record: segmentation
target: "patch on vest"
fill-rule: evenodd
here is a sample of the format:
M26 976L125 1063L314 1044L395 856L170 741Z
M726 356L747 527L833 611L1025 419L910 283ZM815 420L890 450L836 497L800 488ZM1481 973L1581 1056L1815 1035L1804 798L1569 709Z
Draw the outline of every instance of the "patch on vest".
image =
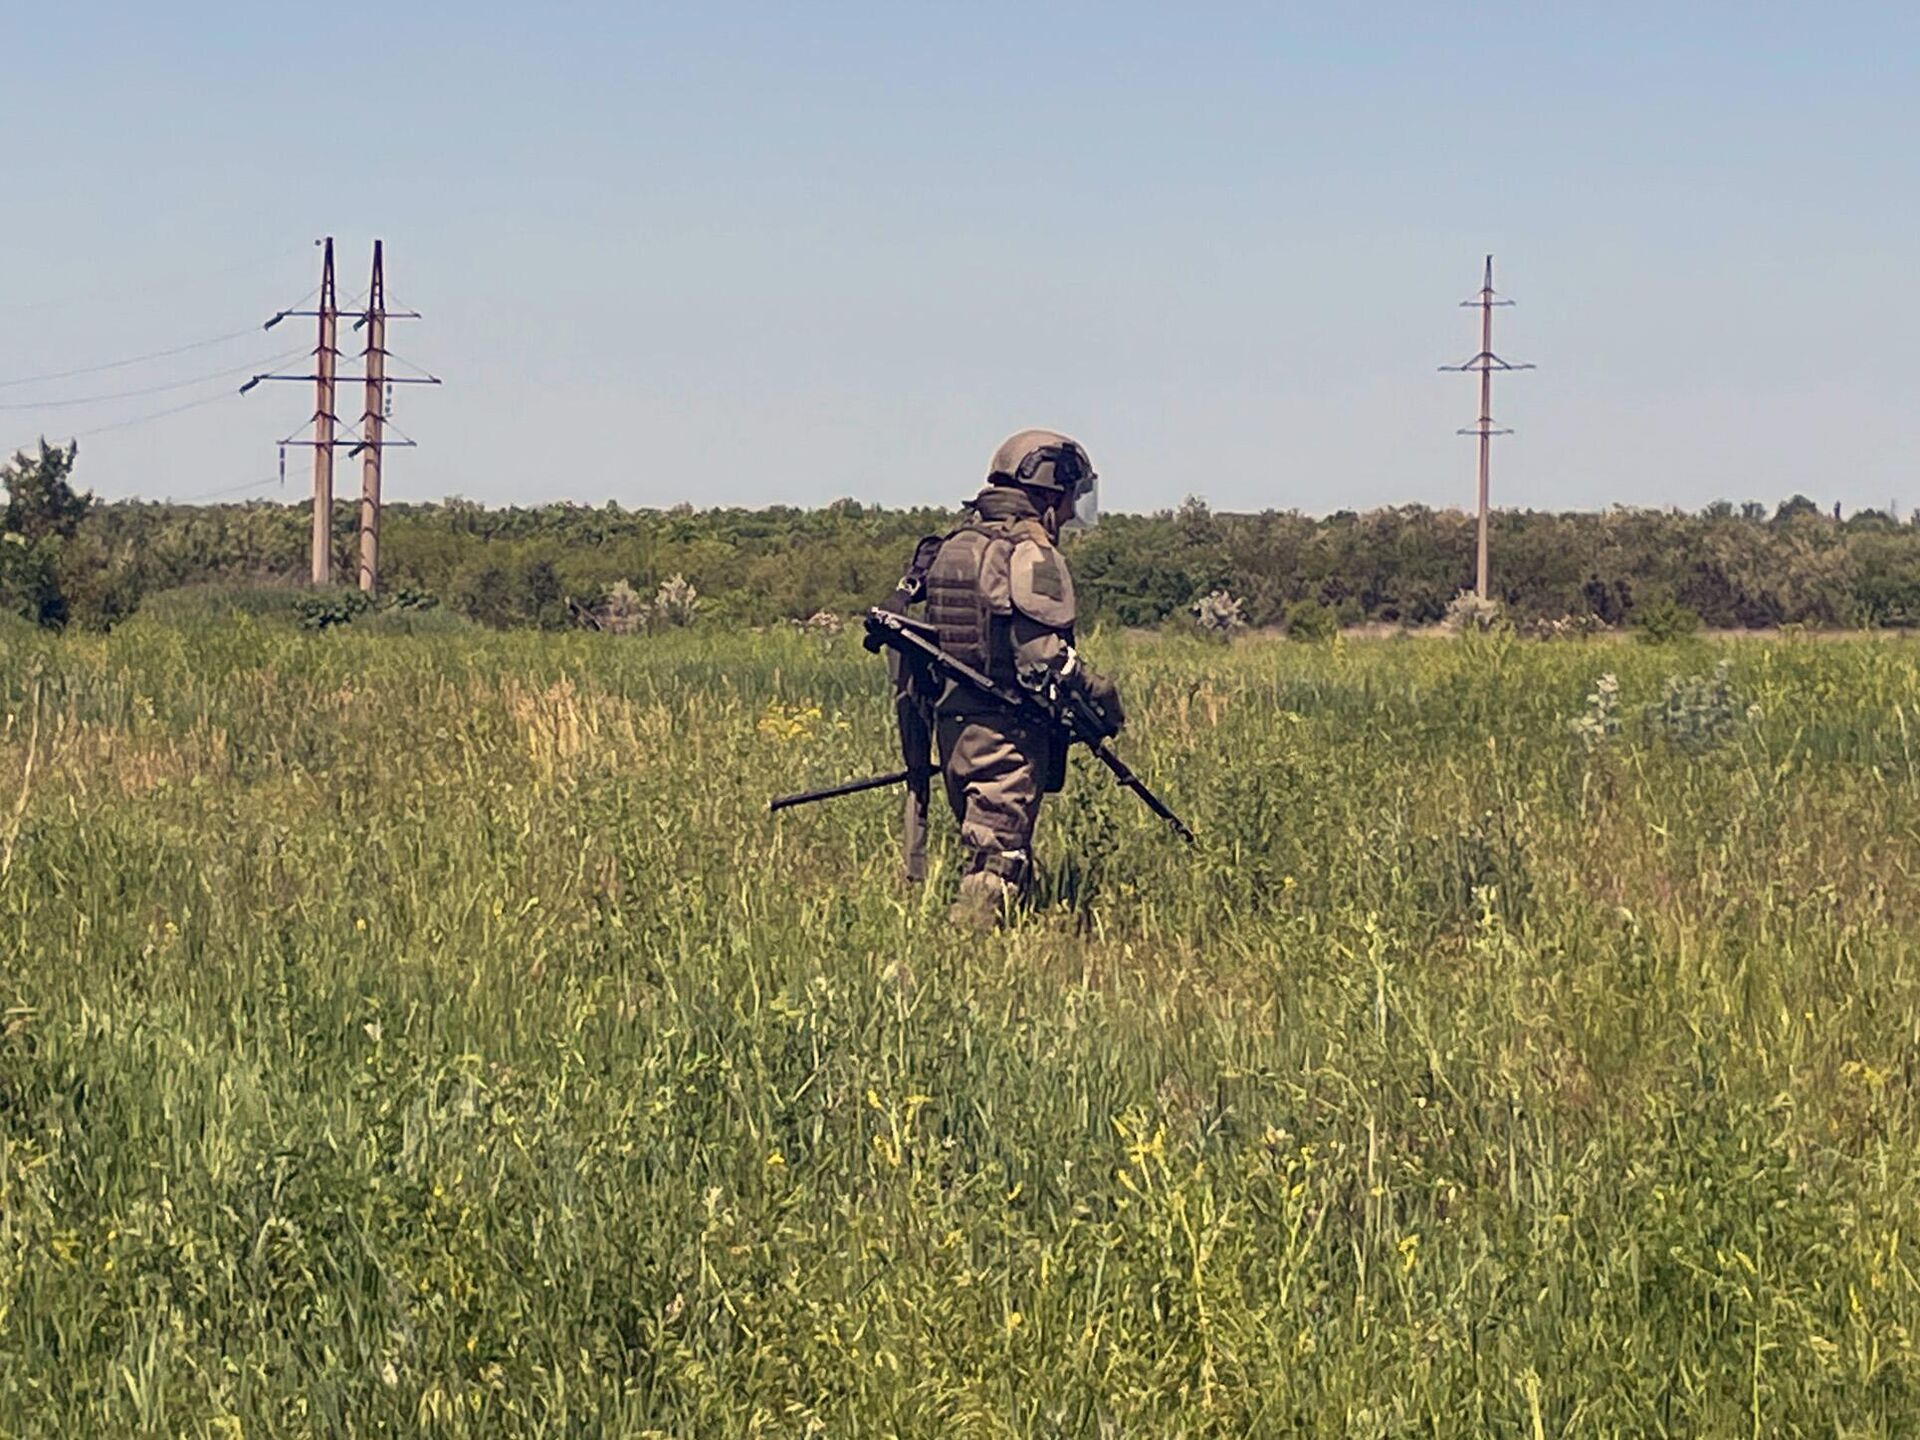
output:
M1014 606L1024 614L1048 627L1063 629L1071 625L1075 617L1075 599L1072 579L1064 561L1053 547L1028 540L1015 547L1012 558L1010 579Z
M1057 561L1050 555L1036 562L1032 571L1031 584L1036 594L1056 601L1065 598L1061 574Z

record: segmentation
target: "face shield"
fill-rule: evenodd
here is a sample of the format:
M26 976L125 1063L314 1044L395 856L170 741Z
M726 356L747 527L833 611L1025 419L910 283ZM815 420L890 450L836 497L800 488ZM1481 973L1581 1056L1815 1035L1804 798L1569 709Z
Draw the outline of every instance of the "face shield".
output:
M1090 471L1082 477L1074 489L1071 515L1063 520L1061 527L1063 531L1091 531L1099 522L1097 475Z
M1040 447L1027 456L1016 473L1015 479L1025 483L1037 476L1041 466L1047 466L1052 487L1064 491L1071 496L1071 511L1060 522L1061 531L1085 531L1096 527L1099 517L1097 477L1085 452L1070 442L1064 445Z

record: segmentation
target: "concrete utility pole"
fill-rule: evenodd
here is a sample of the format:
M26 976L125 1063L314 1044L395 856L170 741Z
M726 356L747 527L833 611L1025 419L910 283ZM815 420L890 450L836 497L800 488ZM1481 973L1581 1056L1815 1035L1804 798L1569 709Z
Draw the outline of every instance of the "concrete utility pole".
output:
M1477 372L1480 377L1480 412L1476 426L1456 433L1479 436L1477 515L1476 593L1483 601L1488 595L1489 558L1488 549L1490 481L1490 438L1513 433L1510 429L1495 429L1491 415L1491 375L1494 370L1512 371L1535 369L1532 364L1511 364L1499 358L1492 350L1492 308L1511 306L1513 301L1498 297L1493 287L1493 256L1486 257L1483 287L1474 298L1461 302L1462 307L1477 307L1482 311L1479 353L1461 365L1439 367L1448 372Z
M370 595L377 591L383 440L386 318L382 242L374 240L372 275L365 318L367 337L364 355L365 407L361 427L361 448L364 453L359 539L359 588Z
M289 437L281 442L284 459L284 446L306 444L314 448L313 507L311 526L311 581L319 587L332 583L331 520L333 493L333 455L337 418L334 410L337 363L338 306L335 285L334 242L331 235L317 242L323 249L322 275L316 311L293 309L279 311L262 326L266 330L291 317L317 318L319 324L313 375L262 374L251 377L239 390L244 395L264 380L312 382L316 387L315 411L312 420L314 439L306 442Z
M363 489L359 530L359 586L369 594L378 586L378 536L384 449L394 446L412 447L415 442L404 437L393 439L385 402L386 391L395 384L440 385L440 378L424 372L411 376L390 376L387 365L386 321L397 318L418 318L418 312L389 310L386 302L382 241L375 240L372 277L365 311L356 318L354 328L367 327L364 380L366 404L359 439L338 439L334 401L337 376L337 328L340 314L336 300L333 241L330 236L317 243L323 247L323 270L318 310L284 309L269 319L263 328L269 329L288 317L318 317L320 334L313 375L259 374L240 387L242 395L265 380L313 382L318 389L311 441L288 437L281 442L283 459L287 445L310 445L315 449L312 548L312 582L322 586L332 583L331 524L334 448L349 443L353 453L364 452Z
M331 539L333 490L333 454L336 417L334 413L338 315L335 282L333 238L324 238L323 274L318 311L319 337L317 349L313 500L311 547L311 576L314 586L329 586L332 576Z

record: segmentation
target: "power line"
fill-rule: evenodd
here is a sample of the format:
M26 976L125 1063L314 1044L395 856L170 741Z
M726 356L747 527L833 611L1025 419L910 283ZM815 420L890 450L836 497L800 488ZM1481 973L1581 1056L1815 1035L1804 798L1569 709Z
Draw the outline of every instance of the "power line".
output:
M207 406L229 398L229 392L223 391L213 395L198 398L158 410L68 434L69 440L78 440L137 427L175 415Z
M419 376L434 383L439 383L438 377L433 375L431 371L399 354L390 350L387 353L389 358L415 372Z
M242 329L148 353L69 369L0 380L0 390L78 377L146 363L212 347L254 334L258 327L249 326Z
M262 365L276 365L299 355L304 352L297 348L264 359L188 378L127 390L53 400L0 403L0 411L28 411L62 408L140 397L184 388L255 371Z
M86 438L132 428L229 399L231 393L223 389L214 395L203 397L151 412L73 433L69 438L74 439Z
M277 482L272 477L250 481L237 485L181 497L167 496L165 502L171 504L192 504L234 495L276 483L284 485L284 477Z

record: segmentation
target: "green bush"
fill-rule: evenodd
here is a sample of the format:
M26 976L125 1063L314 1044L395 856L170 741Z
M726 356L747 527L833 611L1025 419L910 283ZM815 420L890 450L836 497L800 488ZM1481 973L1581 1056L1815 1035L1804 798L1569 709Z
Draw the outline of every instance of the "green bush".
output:
M34 622L11 610L0 608L0 642L20 642L44 636L45 632Z
M1648 644L1670 644L1692 637L1700 628L1700 615L1669 597L1664 597L1636 611L1634 622L1636 639Z
M1756 725L1764 716L1760 706L1739 693L1733 685L1731 660L1722 658L1710 674L1675 675L1665 678L1661 700L1643 707L1643 719L1650 733L1671 746L1689 749L1709 749L1724 743L1745 727Z
M377 602L380 609L390 611L425 611L439 607L439 598L424 590L410 586L402 586L380 593Z
M1333 608L1315 600L1307 599L1296 602L1287 609L1284 622L1286 634L1292 640L1308 643L1330 639L1339 629L1337 614Z
M16 532L0 533L0 609L44 627L58 627L66 621L67 609L56 575L57 541L31 540Z
M296 600L295 609L301 629L322 630L350 624L360 630L391 634L444 633L473 628L465 617L438 609L437 598L408 586L375 596L354 588L339 587L305 593Z
M296 601L295 610L301 629L319 631L350 623L373 607L374 599L358 589L343 587L332 587L308 592Z
M143 568L132 544L110 549L100 537L84 532L59 544L53 559L54 572L69 623L89 630L104 631L134 614L140 604L144 588Z
M499 563L478 552L452 579L450 603L469 619L491 628L514 628L563 629L571 623L566 592L554 558L545 552L525 554L512 558L510 563Z

